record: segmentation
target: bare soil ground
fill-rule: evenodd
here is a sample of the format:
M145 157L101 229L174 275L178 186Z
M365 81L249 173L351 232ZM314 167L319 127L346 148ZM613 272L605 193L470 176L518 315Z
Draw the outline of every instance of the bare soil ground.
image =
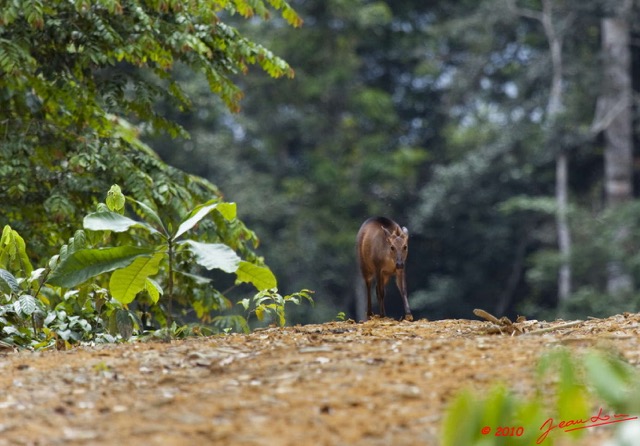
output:
M79 347L69 351L25 352L0 351L0 445L185 445L189 444L276 445L438 445L440 426L448 400L464 386L482 392L498 381L505 381L513 390L525 396L532 388L533 369L542 352L559 344L578 349L601 347L616 350L635 366L640 363L640 315L625 314L601 320L589 320L567 327L565 322L525 322L518 325L526 334L500 334L490 322L465 320L400 322L380 318L364 323L340 322L265 330L246 335L234 335L173 341ZM591 429L580 445L596 445L614 434L613 426ZM567 444L558 431L554 444Z

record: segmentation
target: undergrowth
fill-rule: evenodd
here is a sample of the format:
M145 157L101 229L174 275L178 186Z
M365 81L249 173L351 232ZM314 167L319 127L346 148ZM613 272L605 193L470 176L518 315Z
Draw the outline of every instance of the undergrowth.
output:
M606 446L637 446L640 432L640 374L636 368L612 353L597 350L575 355L565 348L559 348L549 352L542 357L537 366L535 388L532 395L520 396L502 384L498 384L486 394L481 396L469 390L463 390L452 400L446 412L441 431L442 446L496 446L500 445L529 446L538 444L551 446L558 441L574 441L577 445L589 429L603 426L618 427L615 438Z

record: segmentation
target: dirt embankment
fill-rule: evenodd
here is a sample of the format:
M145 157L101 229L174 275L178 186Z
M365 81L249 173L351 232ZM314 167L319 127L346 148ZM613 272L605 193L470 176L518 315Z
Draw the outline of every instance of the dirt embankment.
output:
M578 349L598 346L619 351L633 365L640 363L640 315L621 315L602 320L590 320L569 326L562 322L525 322L522 326L530 335L489 334L496 330L490 322L460 320L401 322L385 319L360 324L341 322L265 330L246 335L233 335L162 343L158 342L82 347L66 352L0 352L0 445L120 445L125 444L166 445L206 444L253 445L437 445L440 426L448 399L465 386L481 392L500 379L515 391L526 395L532 388L533 369L543 350L562 344ZM590 430L582 445L596 445L615 432L610 426ZM560 431L554 444L565 444Z

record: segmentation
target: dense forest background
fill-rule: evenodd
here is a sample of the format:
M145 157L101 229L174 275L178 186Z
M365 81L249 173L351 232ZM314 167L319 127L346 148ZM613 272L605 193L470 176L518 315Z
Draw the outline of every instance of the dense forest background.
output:
M191 140L150 139L150 143L167 162L212 180L228 198L243 204L242 217L262 238L261 251L287 290L307 287L316 290L316 309L301 308L300 321L330 320L339 310L362 317L362 290L354 259L354 237L361 222L370 215L388 215L410 228L411 240L407 274L411 305L421 318L471 317L472 308L479 307L510 317L600 316L621 311L637 311L639 280L637 178L638 97L640 57L637 3L614 1L371 1L337 0L292 2L306 23L298 30L287 29L277 20L241 24L241 29L264 42L293 66L295 79L275 82L253 73L238 80L245 94L239 114L231 114L206 93L206 84L193 78L189 85L198 102L192 113L171 116L191 132ZM396 303L394 315L402 315L396 289L387 300ZM619 28L615 37L602 36L606 26ZM564 286L558 275L571 273ZM622 189L622 198L611 198Z
M358 320L364 316L363 288L355 262L355 233L368 216L385 215L408 227L411 236L407 272L410 301L415 318L469 318L478 306L499 315L539 318L601 316L640 309L640 203L637 199L640 67L640 3L630 0L526 0L436 1L294 0L251 9L252 2L198 2L187 12L181 2L99 1L92 8L89 2L73 2L73 12L47 11L39 1L4 1L0 23L2 123L0 217L24 237L33 264L55 255L115 182L125 194L148 204L175 228L195 205L214 198L237 202L239 222L228 222L216 213L213 226L196 227L205 241L225 242L253 264L270 266L283 293L306 288L314 291L315 304L289 308L288 322L317 322L335 319L341 311ZM190 275L179 290L204 322L234 306L248 291L223 274L207 273L216 291L188 288L202 268L188 263L190 253L183 260ZM403 314L398 294L390 285L387 306L392 317ZM79 20L64 33L56 34L76 12ZM209 37L190 38L207 26L214 28ZM147 16L129 4L148 4ZM85 28L88 36L81 46L76 40Z

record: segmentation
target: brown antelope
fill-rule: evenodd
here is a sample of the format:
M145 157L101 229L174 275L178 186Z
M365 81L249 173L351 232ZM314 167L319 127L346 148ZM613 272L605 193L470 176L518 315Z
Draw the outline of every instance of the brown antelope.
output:
M405 320L413 320L407 297L405 274L405 263L408 252L408 231L406 227L401 227L393 220L383 217L372 217L363 223L357 234L357 254L360 267L367 291L367 317L373 316L371 305L371 289L373 280L376 280L376 291L380 315L385 318L385 308L384 304L385 288L391 276L396 275L396 283L404 302Z

